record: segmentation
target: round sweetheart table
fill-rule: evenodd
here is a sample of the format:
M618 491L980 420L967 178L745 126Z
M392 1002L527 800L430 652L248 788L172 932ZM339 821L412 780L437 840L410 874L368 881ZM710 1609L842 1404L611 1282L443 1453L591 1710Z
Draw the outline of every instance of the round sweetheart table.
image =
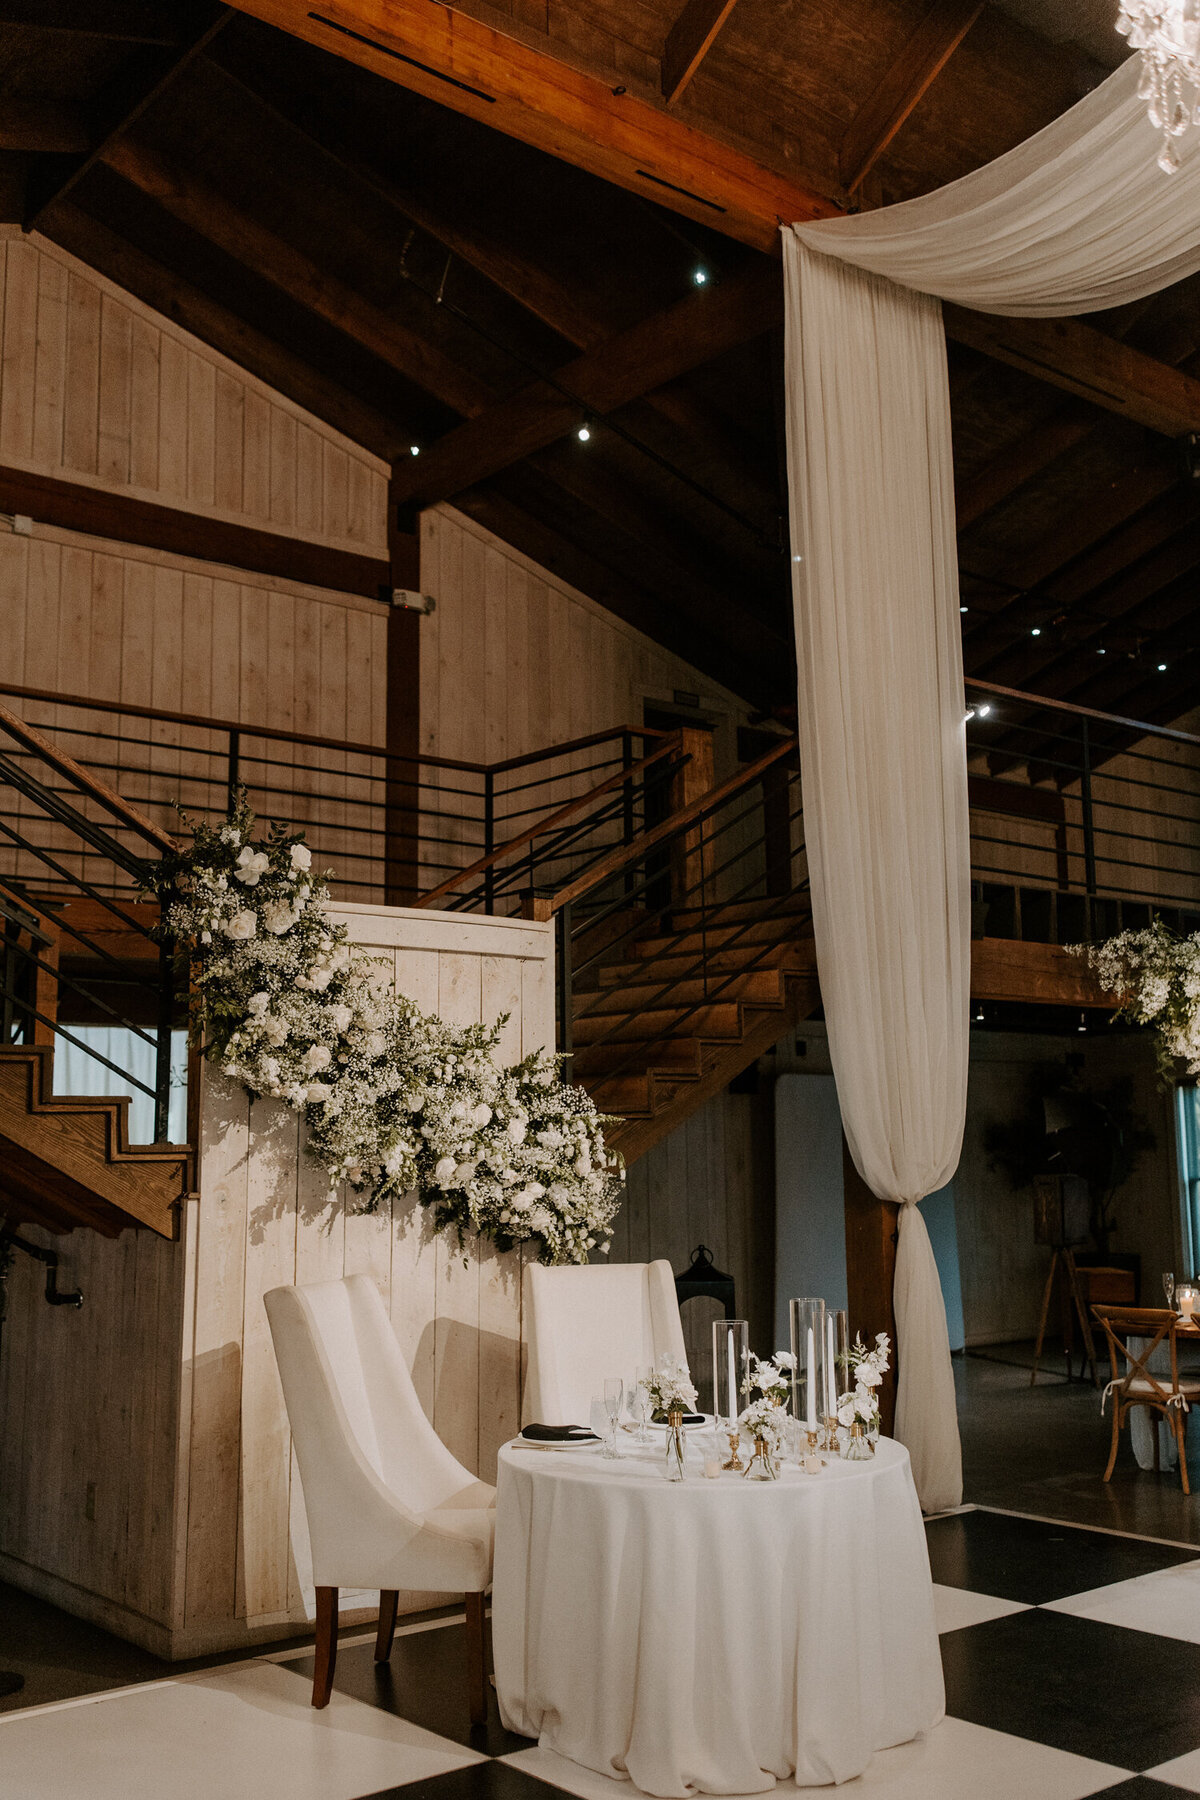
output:
M587 1767L658 1796L762 1793L792 1775L800 1787L839 1783L863 1773L874 1751L911 1740L943 1717L944 1692L926 1542L907 1451L884 1438L868 1462L831 1461L815 1477L786 1465L775 1483L750 1482L733 1473L706 1480L693 1450L684 1484L665 1480L659 1448L626 1452L614 1463L591 1451L546 1452L510 1442L499 1455L492 1624L497 1695L504 1725Z

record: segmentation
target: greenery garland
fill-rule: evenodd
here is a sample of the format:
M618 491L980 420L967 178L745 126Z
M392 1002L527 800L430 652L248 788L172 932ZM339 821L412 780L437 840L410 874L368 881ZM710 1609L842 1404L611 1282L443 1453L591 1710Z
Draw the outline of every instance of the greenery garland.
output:
M607 1252L623 1180L622 1158L605 1147L602 1116L582 1089L559 1080L559 1058L542 1050L507 1068L496 1057L501 1025L456 1026L422 1012L382 981L375 961L348 942L346 929L328 915L328 877L316 872L303 835L273 824L265 840L253 840L254 819L243 794L222 825L186 820L193 842L157 865L150 887L162 903L161 931L190 965L190 1036L211 1062L255 1095L278 1099L304 1116L308 1150L335 1185L348 1184L363 1212L415 1189L441 1230L479 1233L505 1251L524 1241L550 1262L585 1262L593 1249Z

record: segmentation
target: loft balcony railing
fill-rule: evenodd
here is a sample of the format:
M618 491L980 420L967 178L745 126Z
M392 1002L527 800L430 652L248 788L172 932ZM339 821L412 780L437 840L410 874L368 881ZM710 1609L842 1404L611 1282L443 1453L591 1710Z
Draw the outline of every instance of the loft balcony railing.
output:
M517 913L531 896L552 895L619 846L628 847L679 810L684 752L678 734L619 727L490 764L427 755L400 758L368 744L9 686L0 693L84 768L166 833L177 829L176 803L210 818L222 814L240 783L259 815L305 830L320 863L332 866L338 898ZM1103 936L1158 914L1183 931L1200 928L1200 735L975 681L966 684L975 933L1063 942ZM62 879L0 832L0 874L31 881L50 898ZM111 892L114 864L91 844L80 844L73 863L100 892ZM767 844L767 814L778 815L782 799L764 788L753 803L762 817L745 838ZM137 832L119 819L109 819L111 839L138 855ZM628 861L620 878L627 897L640 879ZM63 778L43 768L41 779L50 792ZM26 752L11 744L12 761L19 767ZM0 818L13 802L0 791Z
M7 708L0 705L0 1046L70 1046L117 1078L120 1093L141 1094L153 1104L153 1143L169 1143L173 1030L184 1021L185 1007L170 946L155 939L158 907L144 898L150 868L174 845L169 835L89 770ZM112 1054L82 1033L98 1025Z

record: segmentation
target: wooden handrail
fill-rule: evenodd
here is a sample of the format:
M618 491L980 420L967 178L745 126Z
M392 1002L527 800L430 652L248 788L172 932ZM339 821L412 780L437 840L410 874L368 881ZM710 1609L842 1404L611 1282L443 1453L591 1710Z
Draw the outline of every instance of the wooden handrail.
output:
M596 800L631 777L640 774L679 747L681 734L676 732L647 757L627 767L623 766L591 790L525 829L510 840L450 877L434 889L417 897L411 904L415 907L424 907L453 890L469 878L485 872L501 860L527 845L535 838L556 827L590 806ZM690 757L684 757L680 763L690 761Z
M679 810L658 826L640 836L631 844L618 846L597 864L583 872L551 898L534 897L525 916L542 921L548 920L566 904L572 904L592 888L604 882L630 862L639 860L650 849L688 827L718 808L744 788L750 786L770 767L784 756L796 752L798 741L795 736L782 739L778 744L724 782Z
M101 780L91 774L39 732L0 704L0 726L30 751L67 778L75 789L95 800L162 853L173 853L178 847L176 841Z
M227 719L172 711L0 683L0 693L17 698L152 721L170 723L273 741L378 758L391 762L410 762L427 767L486 775L500 773L526 764L563 755L624 736L626 732L644 738L660 738L671 735L657 728L617 726L604 732L565 741L492 764L442 757L423 753L413 756L396 756L381 745L325 737Z

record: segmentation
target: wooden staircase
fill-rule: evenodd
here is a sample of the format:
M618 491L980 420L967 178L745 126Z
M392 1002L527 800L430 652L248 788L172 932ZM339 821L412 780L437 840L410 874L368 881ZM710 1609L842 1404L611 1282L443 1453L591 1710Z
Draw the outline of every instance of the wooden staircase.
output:
M624 945L620 960L601 961L572 996L573 1073L602 1110L620 1118L605 1134L631 1163L715 1095L820 1004L806 896L797 893L706 910L680 910Z
M0 1211L11 1226L31 1221L62 1232L84 1224L111 1238L127 1226L145 1226L167 1238L177 1235L179 1201L190 1185L192 1155L188 1146L137 1146L128 1141L128 1098L57 1096L53 1093L53 1047L44 1045L0 1046Z

